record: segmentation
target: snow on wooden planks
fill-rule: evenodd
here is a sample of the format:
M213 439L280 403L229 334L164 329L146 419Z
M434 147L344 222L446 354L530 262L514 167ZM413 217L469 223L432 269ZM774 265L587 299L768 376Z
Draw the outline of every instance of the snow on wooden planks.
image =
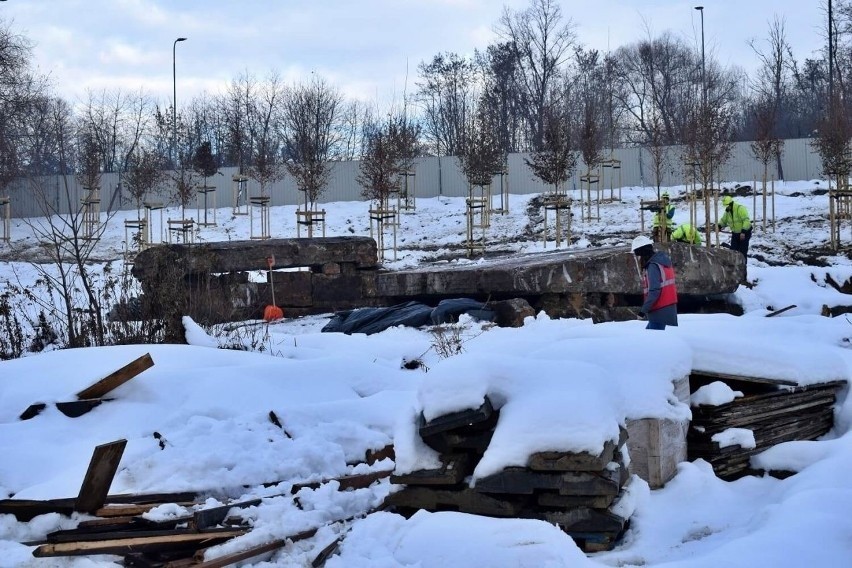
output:
M511 467L478 480L473 488L465 483L487 448L500 416L487 397L479 408L446 414L428 422L420 418L419 433L424 442L441 454L442 467L391 476L391 482L406 487L389 495L384 504L402 514L409 515L421 509L432 511L456 511L493 517L542 519L558 525L587 552L611 549L627 527L628 519L612 512L625 494L625 487L630 477L621 454L627 437L624 429L620 439L607 442L599 455L570 452L543 452L531 455L526 467Z

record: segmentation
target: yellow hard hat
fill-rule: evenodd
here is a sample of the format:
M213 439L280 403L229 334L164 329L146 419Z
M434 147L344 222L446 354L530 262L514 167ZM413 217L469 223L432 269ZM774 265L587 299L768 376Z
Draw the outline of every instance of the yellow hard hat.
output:
M725 208L733 203L733 198L729 195L725 195L722 200L722 203Z

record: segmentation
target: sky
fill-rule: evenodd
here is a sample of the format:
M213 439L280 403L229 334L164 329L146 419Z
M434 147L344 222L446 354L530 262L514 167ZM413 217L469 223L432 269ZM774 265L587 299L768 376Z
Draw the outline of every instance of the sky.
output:
M262 503L243 512L254 530L208 552L207 560L319 526L317 535L272 556L264 566L303 567L339 535L344 537L338 553L327 561L328 568L421 568L627 566L670 567L842 566L852 555L852 480L852 400L844 390L836 407L834 429L820 441L783 443L754 457L755 466L799 472L785 480L750 476L731 483L718 479L705 461L684 462L664 488L653 490L634 476L623 506L633 513L630 531L613 551L587 555L551 524L525 519L492 519L456 513L419 513L408 520L391 512L369 513L395 488L386 480L356 491L338 492L335 482L297 492L298 507L288 489L295 483L375 471L404 473L435 463L436 455L416 436L415 419L479 405L486 394L502 410L496 432L471 481L517 463L541 448L572 450L595 448L617 435L618 425L643 416L685 420L691 408L675 396L674 383L693 369L817 383L852 378L852 327L847 317L820 317L823 306L849 306L849 298L828 283L852 280L852 261L842 255L822 257L821 266L805 266L784 243L796 243L799 250L826 246L824 199L809 181L778 183L777 231L755 229L748 283L730 297L746 314L681 314L679 327L650 333L639 320L594 324L588 320L528 318L522 328L494 328L464 317L461 322L462 354L440 358L429 329L392 328L375 335L322 333L328 314L264 325L248 322L238 330L203 329L185 317L187 345L136 345L51 351L0 363L0 495L36 499L76 496L94 446L122 438L129 440L110 493L212 489L198 506L162 505L145 515L154 521L186 515L199 508L261 497ZM400 258L387 267L414 266L429 259L411 243L423 239L440 254L463 241L464 198L419 199L416 211L402 216ZM33 560L31 542L54 530L72 528L87 516L47 514L24 523L0 514L0 567L92 568L120 566L116 556ZM113 399L80 418L68 419L52 406L146 352L156 365L111 393ZM624 188L623 201L603 205L600 220L576 224L574 248L581 250L615 232L628 239L638 231L637 207L652 189ZM24 285L39 294L32 265L7 256L32 257L35 240L28 225L14 219L11 245L0 245L0 283ZM529 195L512 195L509 214L493 216L492 241L508 239L518 254L540 252L545 245L527 239ZM329 236L366 233L366 202L326 203ZM205 228L201 240L248 238L248 218L230 216L227 206L218 212L219 226ZM95 257L120 261L124 212L109 220ZM715 383L697 394L694 403L723 404L738 393ZM292 236L293 206L272 207L276 236ZM397 456L370 465L358 464L367 449L379 449L393 442ZM22 410L35 402L49 403L45 411L29 421L17 420ZM263 353L215 349L233 343L263 346ZM750 444L749 432L732 430L722 442ZM680 187L675 187L676 221L684 222ZM402 363L419 357L426 367L404 370ZM772 319L762 316L791 303L797 306ZM273 410L287 434L269 421Z
M313 72L325 77L349 96L366 102L397 103L415 88L417 65L443 51L469 55L495 41L494 28L505 5L514 10L527 8L527 0L367 0L355 3L348 0L246 0L240 2L213 0L9 0L0 4L0 16L35 42L34 56L39 69L50 75L60 95L73 102L85 97L87 90L120 89L133 92L143 88L161 101L170 101L175 89L179 101L222 91L229 81L246 72L261 78L275 71L289 83L306 80ZM788 38L796 57L803 59L822 47L823 17L819 2L794 0L709 0L704 2L705 50L726 65L737 64L751 71L757 62L746 41L765 38L769 21L777 14L786 18ZM562 13L575 22L578 37L584 45L605 51L668 29L701 49L701 21L694 2L656 0L637 2L626 0L562 0ZM187 37L187 41L173 45L177 37Z

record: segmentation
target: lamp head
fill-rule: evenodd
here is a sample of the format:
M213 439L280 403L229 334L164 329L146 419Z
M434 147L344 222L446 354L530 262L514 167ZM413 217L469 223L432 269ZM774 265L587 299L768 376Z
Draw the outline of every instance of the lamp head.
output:
M175 42L180 42L185 41L188 39L185 37L180 37L176 39Z
M699 11L703 11L704 7L702 6L695 6L694 9Z

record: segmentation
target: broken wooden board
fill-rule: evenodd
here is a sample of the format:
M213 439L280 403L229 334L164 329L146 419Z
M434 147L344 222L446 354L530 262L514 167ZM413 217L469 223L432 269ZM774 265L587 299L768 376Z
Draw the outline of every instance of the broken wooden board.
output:
M338 491L344 491L350 489L362 489L368 487L377 481L392 476L392 470L381 470L373 472L339 477L312 482L297 483L292 485L290 493L294 494L303 489L317 489L322 485L334 481L338 481Z
M515 496L508 498L499 498L481 493L468 488L453 490L409 486L399 491L391 494L385 500L386 505L405 510L413 511L417 510L440 511L456 511L465 513L499 517L517 517L529 502L529 498Z
M556 491L564 495L617 495L627 478L626 468L620 465L611 470L607 469L600 472L537 472L527 468L511 467L489 476L476 480L475 491L487 493L516 494L531 494L544 490Z
M465 477L472 473L474 465L468 455L462 454L455 455L441 455L442 466L436 469L420 470L405 474L391 475L391 483L395 484L430 485L457 485L463 481Z
M154 364L149 352L133 361L79 392L76 395L78 400L93 399L101 398L116 388L127 382L153 366Z
M465 427L484 422L490 418L494 412L493 407L488 397L485 397L482 405L475 409L469 409L458 411L437 417L427 422L421 413L420 419L419 433L422 438L460 428Z
M111 485L127 442L124 438L110 443L97 446L93 453L79 493L75 503L75 510L85 512L92 513L104 506Z
M235 537L245 534L245 530L226 529L221 531L217 530L200 533L192 531L171 531L164 535L141 537L131 534L114 533L116 537L101 540L52 543L39 546L33 551L33 555L37 557L70 556L105 554L127 554L135 552L144 552L192 548L220 543Z

